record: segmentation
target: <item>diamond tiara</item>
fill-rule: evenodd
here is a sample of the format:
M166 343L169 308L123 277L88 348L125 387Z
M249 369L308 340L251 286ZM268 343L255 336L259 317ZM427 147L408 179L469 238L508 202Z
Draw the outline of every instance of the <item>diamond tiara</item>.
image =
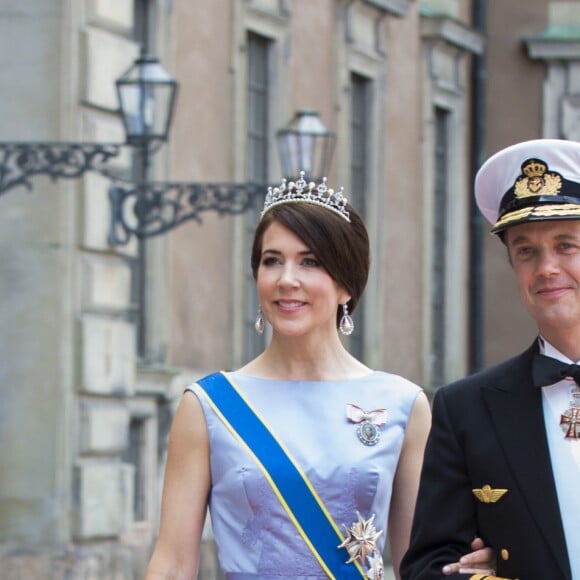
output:
M299 179L295 182L283 179L279 187L269 187L262 212L260 218L271 208L280 204L302 202L314 204L328 209L339 215L348 222L350 223L350 214L346 208L347 200L343 193L343 187L337 192L327 186L326 177L323 178L321 183L307 182L304 178L305 172L301 170Z

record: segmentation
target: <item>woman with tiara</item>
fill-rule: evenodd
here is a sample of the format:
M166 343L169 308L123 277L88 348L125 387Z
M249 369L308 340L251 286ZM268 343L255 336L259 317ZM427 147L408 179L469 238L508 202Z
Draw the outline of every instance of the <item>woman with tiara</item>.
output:
M429 403L421 388L400 376L370 369L348 352L339 335L353 332L352 314L366 285L370 263L368 235L363 220L342 194L322 184L307 183L302 174L299 180L269 190L253 242L251 265L260 305L255 327L260 334L269 323L272 337L262 354L236 371L210 374L186 389L177 410L170 433L159 536L147 573L146 580L193 579L197 575L202 534L208 505L220 563L227 580L345 578L384 578L382 553L387 540L395 571L408 545L425 443L430 425ZM491 553L476 540L470 562L486 564Z

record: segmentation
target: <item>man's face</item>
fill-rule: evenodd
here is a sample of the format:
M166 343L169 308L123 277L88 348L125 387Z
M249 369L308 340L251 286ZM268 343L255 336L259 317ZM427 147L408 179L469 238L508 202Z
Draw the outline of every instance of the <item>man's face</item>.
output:
M559 338L570 333L574 329L580 330L580 219L530 222L509 227L505 238L511 262L515 272L520 295L524 305L537 323L541 334L549 341L557 343Z

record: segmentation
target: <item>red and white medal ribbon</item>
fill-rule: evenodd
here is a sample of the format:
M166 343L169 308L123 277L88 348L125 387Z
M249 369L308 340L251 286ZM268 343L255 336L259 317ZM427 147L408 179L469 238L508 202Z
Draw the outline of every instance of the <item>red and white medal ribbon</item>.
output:
M346 411L347 419L351 422L357 424L357 436L362 443L369 446L376 445L380 437L381 433L379 427L385 423L387 419L387 409L378 409L367 411L356 405L352 404L346 404Z

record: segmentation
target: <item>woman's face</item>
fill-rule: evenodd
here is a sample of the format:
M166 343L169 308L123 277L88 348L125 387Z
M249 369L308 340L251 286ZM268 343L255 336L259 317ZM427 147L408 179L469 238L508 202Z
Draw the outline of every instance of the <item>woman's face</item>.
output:
M257 276L258 297L264 314L275 332L287 336L299 336L314 332L336 332L336 313L338 305L346 302L351 298L344 289L340 288L321 265L311 250L292 232L277 222L273 222L265 231L263 236L261 258Z

